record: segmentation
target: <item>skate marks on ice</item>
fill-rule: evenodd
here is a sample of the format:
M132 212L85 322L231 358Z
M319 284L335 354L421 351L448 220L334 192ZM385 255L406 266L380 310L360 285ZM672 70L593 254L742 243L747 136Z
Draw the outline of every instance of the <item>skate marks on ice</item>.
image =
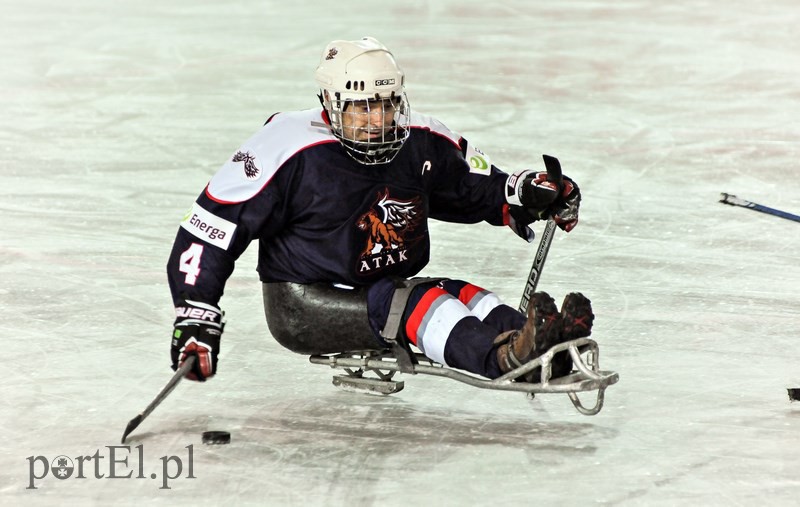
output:
M593 441L599 436L605 440L614 438L617 431L584 422L571 422L535 421L535 413L528 404L524 395L518 394L503 397L508 404L519 404L519 415L504 413L500 417L492 411L477 410L473 411L429 406L413 405L397 398L385 398L345 392L336 392L310 403L299 401L282 402L264 409L263 414L251 416L241 425L246 437L252 439L251 444L258 446L261 441L282 449L279 460L290 463L316 459L327 453L336 454L344 447L368 448L376 454L399 455L410 447L424 448L428 446L460 448L464 447L491 446L523 448L535 455L544 448L560 451L566 453L590 454L597 450Z
M261 498L265 493L264 484L242 474L242 470L253 470L269 484L269 505L321 505L324 498L339 506L339 500L347 497L349 505L397 505L391 498L429 498L433 492L414 491L420 484L473 487L464 477L480 477L480 481L498 481L520 467L541 469L589 460L618 438L618 431L583 421L583 417L575 413L575 422L566 422L560 417L551 417L535 402L533 408L520 393L496 393L492 396L470 396L466 390L437 389L435 393L420 390L412 401L336 391L332 386L291 397L250 396L220 399L221 405L232 409L215 411L230 415L164 417L141 432L133 432L127 445L174 449L194 442L195 471L206 481L208 502L235 491L240 498ZM214 429L231 432L231 443L222 447L200 445L201 432ZM506 404L503 408L488 410L486 404L489 397ZM563 412L572 413L568 400L564 399ZM515 492L525 498L530 492Z

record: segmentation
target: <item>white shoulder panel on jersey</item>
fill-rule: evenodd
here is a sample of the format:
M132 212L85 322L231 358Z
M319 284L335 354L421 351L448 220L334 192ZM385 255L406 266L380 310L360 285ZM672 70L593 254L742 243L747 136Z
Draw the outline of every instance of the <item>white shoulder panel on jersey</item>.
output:
M317 144L328 142L338 142L328 129L323 126L322 108L277 114L270 121L243 144L211 179L206 190L208 196L216 201L224 203L236 203L248 200L257 194L272 178L280 167L291 157L304 149Z
M440 135L450 140L454 144L458 147L461 136L451 130L437 119L433 117L412 111L411 116L411 128L420 128L425 129Z
M460 141L462 137L451 130L438 120L429 116L416 113L412 111L411 122L412 127L421 128L429 130L448 139L460 149ZM483 152L466 140L467 145L466 149L465 158L468 162L470 166L470 172L477 174L486 175L491 174L491 159Z

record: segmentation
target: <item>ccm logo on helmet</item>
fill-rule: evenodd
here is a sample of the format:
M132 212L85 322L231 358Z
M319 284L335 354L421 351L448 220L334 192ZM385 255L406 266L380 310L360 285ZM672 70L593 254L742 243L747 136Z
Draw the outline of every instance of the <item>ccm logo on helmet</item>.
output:
M374 85L377 86L381 86L394 85L395 83L395 79L393 78L389 78L391 79L376 79Z

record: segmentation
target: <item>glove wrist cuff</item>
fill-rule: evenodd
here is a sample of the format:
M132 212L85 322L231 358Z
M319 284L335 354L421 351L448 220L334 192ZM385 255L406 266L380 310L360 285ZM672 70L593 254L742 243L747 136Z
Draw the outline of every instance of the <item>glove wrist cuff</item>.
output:
M210 304L188 300L182 302L175 307L175 315L176 317L175 326L202 325L222 329L223 323L223 314L219 308Z
M510 175L507 179L505 189L506 202L511 205L518 206L523 206L523 205L520 199L521 183L525 180L526 176L533 173L535 171L525 170Z

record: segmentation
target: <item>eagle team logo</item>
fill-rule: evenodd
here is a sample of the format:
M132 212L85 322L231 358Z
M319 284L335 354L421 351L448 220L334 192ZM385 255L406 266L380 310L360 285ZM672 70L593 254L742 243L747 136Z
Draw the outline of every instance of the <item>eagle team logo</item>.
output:
M255 164L255 157L248 152L237 151L233 156L231 160L234 162L244 162L244 171L245 177L249 180L257 180L260 174L260 169Z
M410 233L414 231L422 218L422 209L420 197L407 200L396 199L389 196L387 188L377 196L376 201L370 209L359 217L356 226L367 234L365 245L359 258L359 273L366 274L407 260L407 247L417 238L409 238Z

